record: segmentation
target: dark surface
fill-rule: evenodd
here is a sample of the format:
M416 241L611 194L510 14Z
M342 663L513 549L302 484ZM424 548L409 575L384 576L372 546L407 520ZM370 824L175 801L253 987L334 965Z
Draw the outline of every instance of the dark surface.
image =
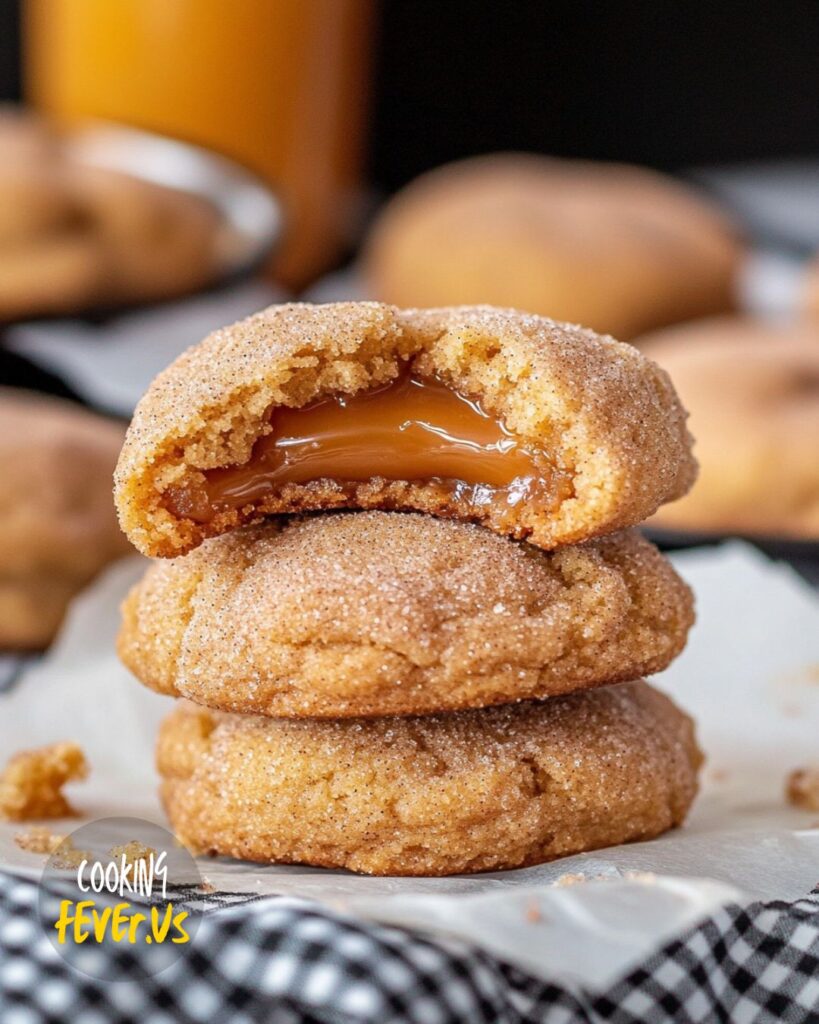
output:
M819 148L819 7L810 0L756 3L644 0L517 2L489 3L484 0L384 0L371 156L375 180L390 190L422 170L458 156L487 150L511 148L642 162L671 170L696 164L815 153Z
M21 356L0 347L0 382L0 386L11 386L44 392L81 402L82 401L62 379L36 366ZM2 346L2 340L0 336L0 346Z

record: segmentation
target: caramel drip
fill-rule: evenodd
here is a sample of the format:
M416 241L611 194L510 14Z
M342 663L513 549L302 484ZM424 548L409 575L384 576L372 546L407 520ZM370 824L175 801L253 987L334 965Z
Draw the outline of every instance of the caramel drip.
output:
M537 497L554 503L557 472L545 455L522 444L505 426L485 411L480 403L434 380L404 375L394 382L358 395L328 397L301 408L275 407L269 414L270 431L258 439L246 464L206 471L204 485L168 491L165 502L173 513L206 523L220 511L258 504L288 483L303 484L324 478L347 484L366 482L375 478L421 482L435 481L452 492L458 500L502 500L510 505Z

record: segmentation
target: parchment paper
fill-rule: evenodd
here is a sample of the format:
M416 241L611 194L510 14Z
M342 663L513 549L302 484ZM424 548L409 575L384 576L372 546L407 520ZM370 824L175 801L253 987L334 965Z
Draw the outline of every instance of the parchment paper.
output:
M685 653L656 682L698 719L700 740L708 755L701 794L687 826L654 841L609 849L523 870L447 879L374 879L345 873L294 867L264 867L220 859L203 859L202 872L216 888L311 897L367 916L475 941L533 973L568 984L605 985L658 944L730 899L800 898L819 883L819 816L786 807L782 788L789 769L819 762L819 602L815 593L785 565L771 563L751 547L731 544L678 554L673 561L697 591L698 620ZM87 818L52 824L55 831L68 831L90 817L131 814L165 823L155 793L152 753L156 725L172 703L142 688L118 663L113 651L120 598L147 563L136 558L119 564L76 601L62 635L48 657L27 672L12 693L0 698L0 755L60 739L80 741L92 765L92 776L69 792ZM12 840L20 826L0 823L0 868L38 876L44 858L20 850Z

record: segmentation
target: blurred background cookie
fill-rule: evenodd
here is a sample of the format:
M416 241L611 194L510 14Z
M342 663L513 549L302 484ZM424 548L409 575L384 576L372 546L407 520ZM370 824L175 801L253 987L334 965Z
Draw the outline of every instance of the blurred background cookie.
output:
M107 563L127 553L128 546L117 525L111 497L111 477L123 434L121 426L61 400L0 388L0 650L38 649L47 645L59 627L69 600Z
M93 304L98 298L105 265L98 243L88 231L71 231L42 235L0 249L0 320L63 313Z
M701 473L689 495L662 508L651 521L659 526L690 530L773 535L819 539L819 324L776 326L746 318L724 317L692 323L640 337L639 346L669 372L688 411Z
M0 172L0 248L27 241L50 232L57 232L67 228L81 216L64 177L47 166L8 161L3 150L3 135L0 129Z
M684 185L645 169L623 165L561 160L521 154L497 154L447 165L418 178L388 203L374 224L363 255L364 276L373 297L404 306L432 306L465 303L488 303L516 308L582 324L624 340L648 329L692 317L728 310L734 305L734 284L744 249L729 218Z
M216 209L197 196L101 168L79 167L70 169L69 178L75 198L92 224L105 265L104 301L109 304L166 298L194 291L207 285L216 273L216 237L219 221Z
M102 167L85 166L74 159L63 140L40 119L7 110L0 113L0 322L58 314L75 314L94 309L165 299L187 294L209 286L221 272L222 221L216 207L200 196Z

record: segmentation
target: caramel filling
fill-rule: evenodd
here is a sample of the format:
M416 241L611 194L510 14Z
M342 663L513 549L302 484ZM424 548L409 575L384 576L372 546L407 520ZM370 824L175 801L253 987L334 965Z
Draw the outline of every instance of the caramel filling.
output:
M476 401L434 380L406 375L382 387L352 396L332 396L301 408L275 407L269 415L269 432L258 439L246 464L204 471L205 483L166 491L165 504L173 514L206 523L221 511L261 504L287 484L302 484L323 479L342 484L358 484L378 478L435 484L450 499L476 506L500 502L510 508L526 500L548 510L570 493L570 478L551 464L545 454L524 445Z

